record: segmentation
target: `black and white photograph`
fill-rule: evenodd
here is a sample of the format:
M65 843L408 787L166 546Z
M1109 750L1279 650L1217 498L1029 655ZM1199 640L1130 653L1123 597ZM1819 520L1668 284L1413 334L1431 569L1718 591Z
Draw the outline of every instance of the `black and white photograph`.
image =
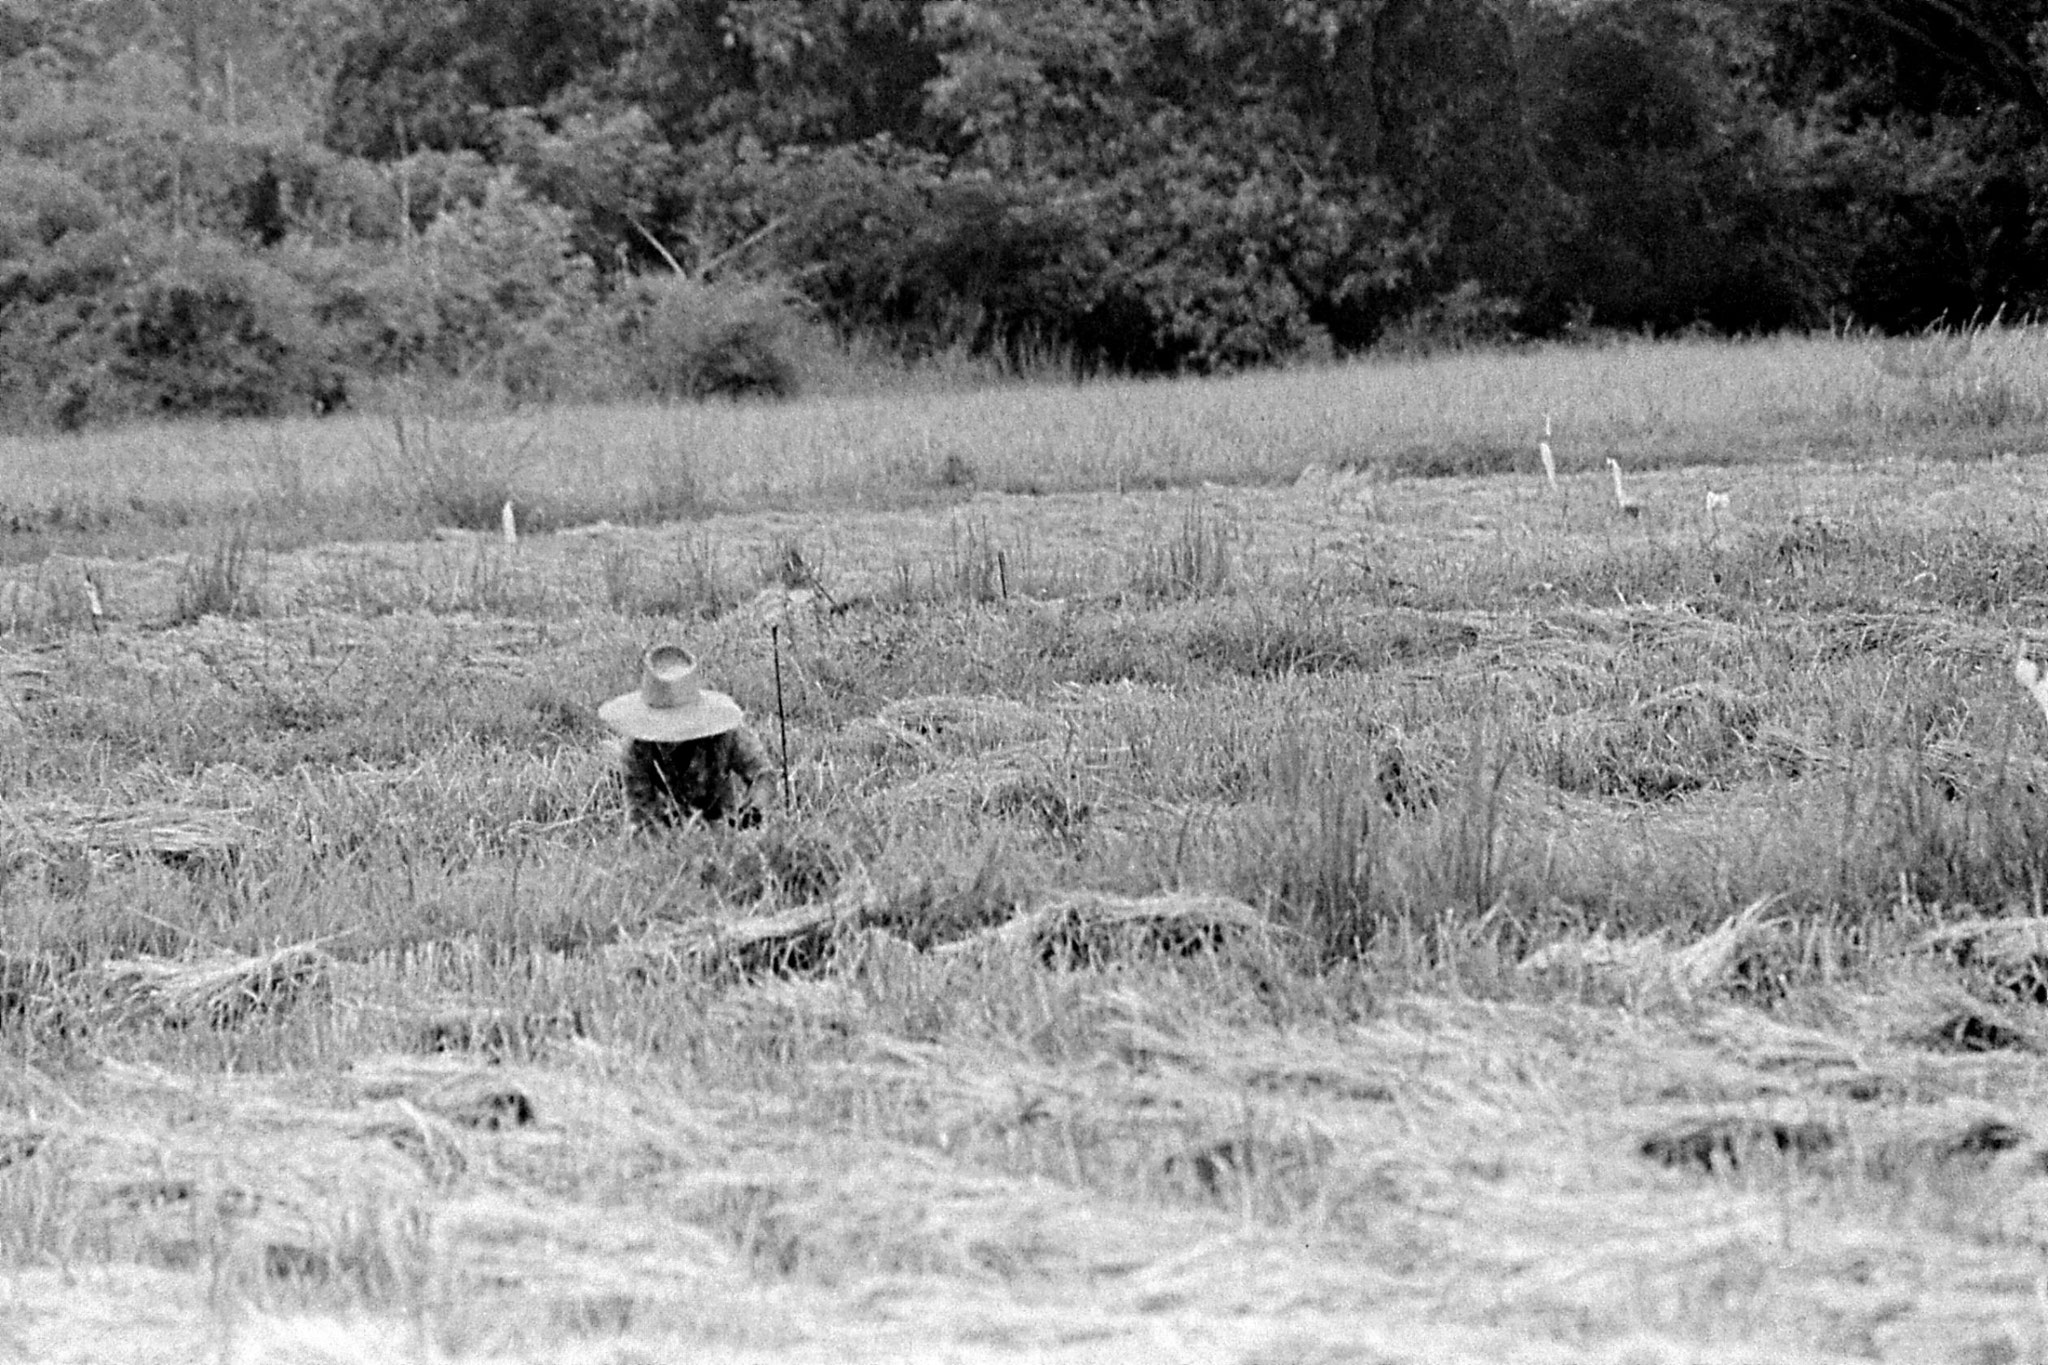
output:
M174 1365L2048 1365L2048 0L0 0L0 1362Z

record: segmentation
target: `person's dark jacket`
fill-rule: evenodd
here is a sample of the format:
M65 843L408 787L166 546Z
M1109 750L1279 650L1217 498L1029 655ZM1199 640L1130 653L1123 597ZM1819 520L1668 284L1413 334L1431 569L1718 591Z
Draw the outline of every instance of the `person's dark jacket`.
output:
M760 812L752 800L752 783L773 770L768 754L752 731L744 726L722 734L683 742L628 741L624 756L624 776L629 815L636 829L662 829L697 819L709 823L751 824L759 820Z

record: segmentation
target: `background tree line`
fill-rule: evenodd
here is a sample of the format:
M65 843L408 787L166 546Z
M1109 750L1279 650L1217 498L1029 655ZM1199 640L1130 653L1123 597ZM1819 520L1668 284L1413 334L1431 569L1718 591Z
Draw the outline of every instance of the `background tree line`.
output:
M939 351L1062 357L1083 370L1214 370L1338 352L1619 330L1739 332L1848 323L1892 330L2039 310L2048 295L2048 0L0 0L0 421L64 426L161 412L260 414L340 406L394 379L479 380L523 398L788 390L822 332L912 357Z

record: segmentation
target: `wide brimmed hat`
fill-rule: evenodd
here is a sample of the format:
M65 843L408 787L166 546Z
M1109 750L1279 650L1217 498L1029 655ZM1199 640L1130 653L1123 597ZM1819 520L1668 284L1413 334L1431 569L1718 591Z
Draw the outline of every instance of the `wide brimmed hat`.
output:
M644 656L640 689L613 698L598 707L599 718L611 729L627 738L655 742L676 742L709 737L735 730L743 724L744 712L730 696L701 686L694 657L682 647L666 643L649 649Z

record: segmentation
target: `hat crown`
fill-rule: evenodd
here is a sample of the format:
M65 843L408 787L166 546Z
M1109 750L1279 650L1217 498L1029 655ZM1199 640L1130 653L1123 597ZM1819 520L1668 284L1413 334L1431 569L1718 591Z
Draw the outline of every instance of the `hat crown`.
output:
M694 656L680 646L662 645L648 650L644 656L641 695L648 707L657 710L674 710L697 703L702 691Z

